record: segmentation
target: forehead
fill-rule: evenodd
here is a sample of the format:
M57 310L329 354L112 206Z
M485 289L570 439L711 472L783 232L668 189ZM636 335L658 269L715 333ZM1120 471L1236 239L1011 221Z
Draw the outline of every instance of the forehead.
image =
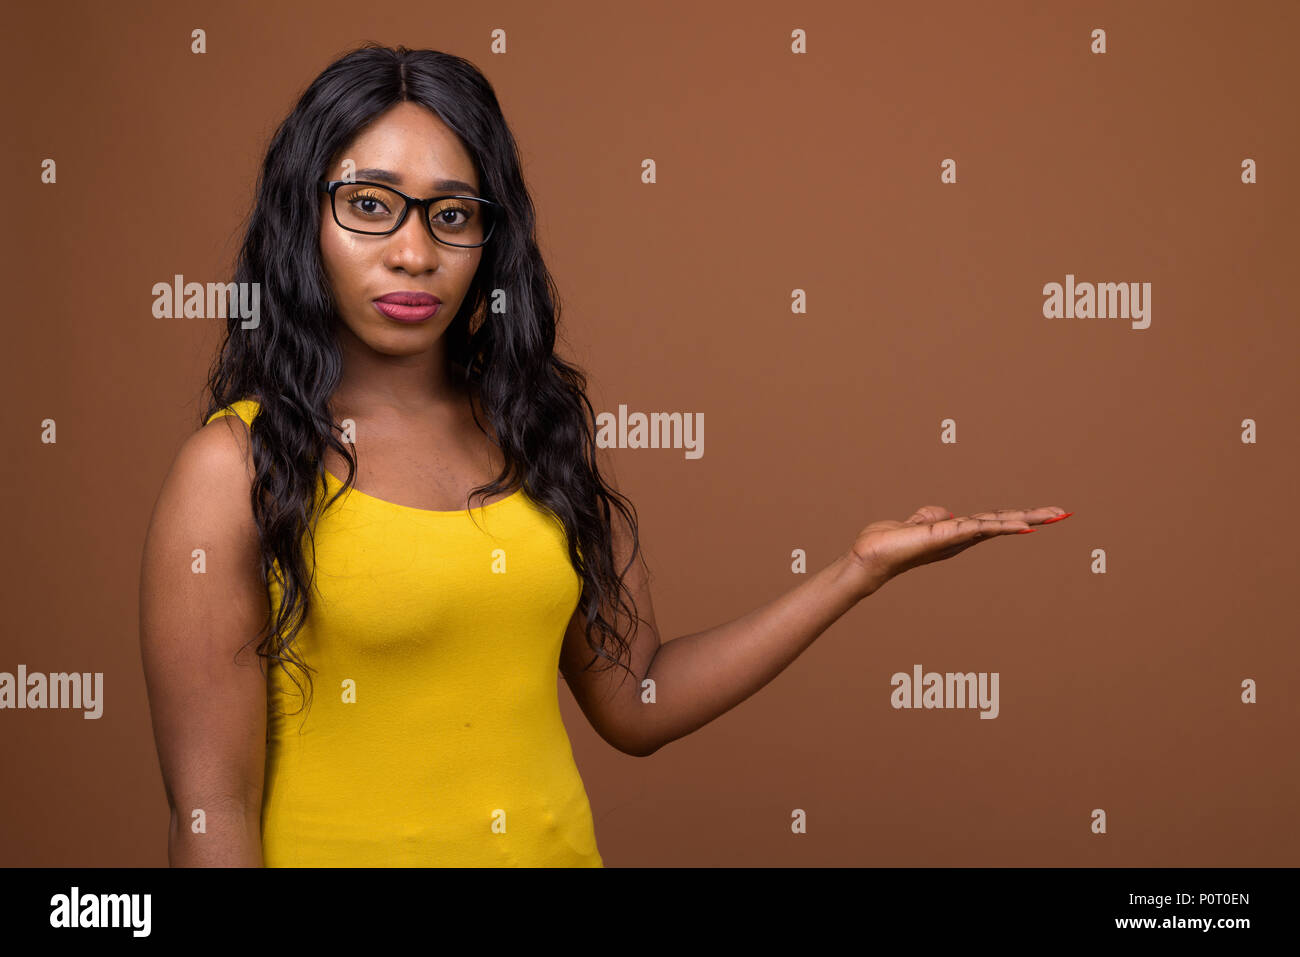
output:
M392 173L392 185L418 191L433 189L440 180L462 180L477 189L478 178L472 157L458 136L434 113L416 103L403 102L373 119L335 157L330 172L331 179L342 173L345 161L351 160L358 179L373 178L387 182L391 177L362 176L360 169L385 170Z

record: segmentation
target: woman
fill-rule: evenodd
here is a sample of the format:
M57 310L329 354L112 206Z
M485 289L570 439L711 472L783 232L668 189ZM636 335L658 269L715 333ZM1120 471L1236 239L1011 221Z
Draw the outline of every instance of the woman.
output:
M171 812L169 855L172 865L601 865L588 802L557 707L556 665L598 734L625 754L645 755L711 721L765 685L844 612L906 568L954 555L974 542L1063 518L1061 509L1008 510L959 518L931 505L905 521L870 524L839 559L787 594L739 620L660 646L634 512L596 467L593 413L582 374L555 355L557 295L534 238L534 213L513 140L489 83L466 60L436 52L366 46L334 62L310 86L271 142L234 278L259 285L259 322L230 318L202 427L184 443L163 486L148 533L142 576L142 645L155 731Z

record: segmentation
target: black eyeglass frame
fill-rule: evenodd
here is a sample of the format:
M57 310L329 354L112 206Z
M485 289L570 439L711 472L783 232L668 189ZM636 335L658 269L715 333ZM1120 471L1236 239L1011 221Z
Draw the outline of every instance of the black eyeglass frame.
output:
M337 180L333 181L322 181L318 184L320 191L329 193L332 217L340 228L363 235L383 236L395 233L404 223L412 207L419 207L427 230L433 239L437 242L458 248L477 248L486 244L493 234L498 220L504 213L504 206L481 197L465 195L445 195L422 199L410 196L387 184L369 181ZM404 207L395 225L389 229L381 232L362 230L344 225L338 219L335 202L337 189L343 185L368 186L381 188L396 194L404 199ZM493 210L488 232L481 242L473 244L452 243L437 237L429 217L431 204L448 199L465 199L484 204Z

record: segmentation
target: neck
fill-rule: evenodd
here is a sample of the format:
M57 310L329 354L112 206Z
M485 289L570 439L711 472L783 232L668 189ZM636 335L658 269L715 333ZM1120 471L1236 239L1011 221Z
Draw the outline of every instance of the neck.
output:
M447 360L445 337L440 337L430 350L410 355L386 355L378 352L359 340L351 330L341 326L338 334L344 374L331 400L337 406L363 412L377 407L416 412L462 404L468 399L462 369L456 368Z

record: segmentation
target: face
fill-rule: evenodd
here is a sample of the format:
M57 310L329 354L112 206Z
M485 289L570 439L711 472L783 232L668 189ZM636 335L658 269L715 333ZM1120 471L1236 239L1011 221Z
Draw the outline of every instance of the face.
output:
M366 235L345 230L334 221L328 193L322 192L320 246L323 262L342 323L358 341L378 353L403 357L433 350L463 302L482 256L482 247L459 248L435 241L420 210L411 209L398 231L387 235ZM378 117L337 156L324 177L328 181L343 179L346 159L354 163L356 180L382 182L416 198L449 195L481 195L473 160L458 138L437 116L416 103L402 102ZM375 300L397 292L429 293L441 301L434 315L419 321L404 322L383 313ZM435 185L441 180L461 180L473 187L445 189ZM395 179L388 183L377 170L389 171ZM390 309L409 318L413 310Z

